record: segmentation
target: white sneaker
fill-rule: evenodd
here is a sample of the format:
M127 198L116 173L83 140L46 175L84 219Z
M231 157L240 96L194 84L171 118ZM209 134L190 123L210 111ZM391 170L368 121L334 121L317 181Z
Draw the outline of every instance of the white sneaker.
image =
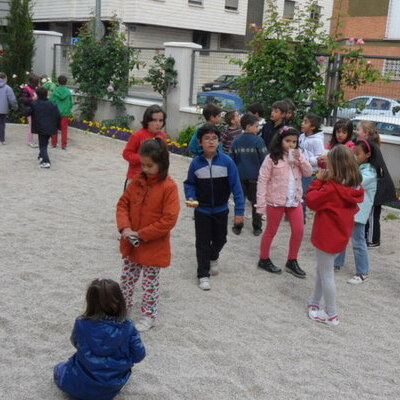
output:
M205 291L209 290L211 289L210 282L208 277L204 277L199 279L199 288Z
M309 304L307 307L308 316L312 319L312 317L310 315L311 312L318 311L320 309L319 305L313 304Z
M309 318L317 322L323 323L330 326L336 326L340 323L339 322L337 315L330 317L328 316L324 310L320 309L309 309L308 316L309 314Z
M41 162L40 165L41 168L50 168L51 164L49 163Z
M210 275L214 276L219 274L218 266L218 260L210 260Z
M30 143L30 145L29 143L30 147L34 148L38 148L39 147L37 143Z
M368 274L362 275L364 274L357 274L347 281L347 283L352 284L356 284L354 285L360 284L368 280Z
M153 318L149 316L142 316L138 323L137 322L136 327L137 331L142 332L148 331L150 329L154 326L155 326L155 318Z

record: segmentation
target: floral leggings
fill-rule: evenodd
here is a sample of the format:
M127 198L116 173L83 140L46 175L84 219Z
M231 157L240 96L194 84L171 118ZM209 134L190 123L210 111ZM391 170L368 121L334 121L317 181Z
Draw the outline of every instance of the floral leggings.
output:
M124 259L124 264L122 268L121 279L121 287L123 295L125 299L128 311L133 308L133 296L134 288L140 276L140 272L143 270L142 284L143 294L141 306L142 314L154 318L157 316L157 309L159 298L159 279L160 267L146 266Z

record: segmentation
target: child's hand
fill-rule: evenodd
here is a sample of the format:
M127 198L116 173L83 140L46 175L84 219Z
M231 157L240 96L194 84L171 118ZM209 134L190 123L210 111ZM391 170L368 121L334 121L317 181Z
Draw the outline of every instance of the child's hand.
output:
M234 216L234 225L239 225L244 223L244 216Z
M134 231L131 228L127 227L129 228L125 228L121 233L121 237L126 239L126 238L130 236L134 236L139 237L138 233Z
M193 198L189 198L189 199L185 201L186 206L188 207L195 208L199 206L199 202L196 200L191 199Z
M293 156L295 160L295 161L299 161L300 159L300 150L298 149L293 149Z

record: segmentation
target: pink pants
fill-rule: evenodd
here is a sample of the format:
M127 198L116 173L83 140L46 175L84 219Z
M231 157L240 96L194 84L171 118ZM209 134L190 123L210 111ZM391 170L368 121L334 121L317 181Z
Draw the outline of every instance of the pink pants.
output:
M61 147L66 149L67 145L68 127L68 124L69 120L67 116L62 116L61 119ZM57 145L58 135L56 132L56 134L51 136L51 145L54 147L58 146Z
M289 221L291 229L291 233L289 245L288 259L297 259L299 249L302 241L304 229L304 225L302 205L300 204L296 207L281 207L267 206L267 225L261 241L260 252L260 258L265 259L270 257L270 249L272 241L276 234L283 216L285 213Z
M127 309L130 310L133 306L133 294L135 286L140 276L140 272L143 271L142 286L143 293L141 307L142 314L154 318L157 316L157 308L159 300L159 279L160 267L146 266L132 262L126 259L125 258L121 276L121 289L126 302Z

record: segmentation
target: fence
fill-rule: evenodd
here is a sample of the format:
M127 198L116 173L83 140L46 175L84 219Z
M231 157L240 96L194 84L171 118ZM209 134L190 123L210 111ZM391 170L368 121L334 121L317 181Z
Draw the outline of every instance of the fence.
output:
M193 50L192 55L192 66L190 88L191 97L188 102L192 105L197 105L197 93L204 91L204 84L211 82L223 75L236 76L241 74L240 66L230 61L235 60L246 61L249 53L245 51L227 50L216 50L204 49L202 50ZM226 88L227 90L235 88L231 86ZM221 87L225 88L223 81Z

